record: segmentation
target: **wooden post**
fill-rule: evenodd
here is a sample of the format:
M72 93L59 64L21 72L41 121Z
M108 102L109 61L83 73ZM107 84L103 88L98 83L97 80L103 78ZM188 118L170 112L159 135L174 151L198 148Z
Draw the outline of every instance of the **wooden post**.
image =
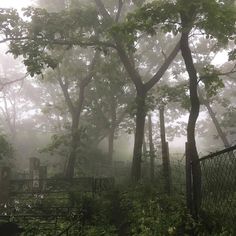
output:
M30 159L30 171L29 169L30 177L30 181L31 179L30 185L30 189L33 191L38 191L40 187L39 180L39 174L40 164L40 160L37 158L33 157L31 158Z
M4 204L9 200L9 196L10 180L10 167L2 166L4 167L0 167L0 204Z

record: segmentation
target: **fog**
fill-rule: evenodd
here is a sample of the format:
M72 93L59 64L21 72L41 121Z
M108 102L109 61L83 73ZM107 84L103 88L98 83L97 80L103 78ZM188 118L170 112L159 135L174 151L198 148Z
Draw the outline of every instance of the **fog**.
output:
M58 165L61 172L70 153L71 134L73 143L74 124L79 122L78 131L82 138L80 151L77 153L76 162L80 162L84 157L89 163L89 159L98 152L101 160L122 161L132 163L136 128L135 101L136 91L126 67L113 50L107 54L103 49L95 57L94 50L88 47L82 48L78 45L68 48L63 46L59 48L47 48L46 53L52 57L50 63L38 60L39 68L34 63L30 69L30 63L37 58L27 58L30 52L24 52L24 57L20 55L15 59L10 51L6 54L10 41L1 44L1 110L1 132L11 145L14 151L13 158L8 160L19 172L28 169L28 159L33 156L38 157L46 164L54 168L53 173L57 172L54 167ZM148 125L152 126L154 150L157 159L161 159L161 136L159 114L160 106L165 105L165 137L169 144L169 151L175 160L175 154L184 155L189 114L189 108L180 104L187 103L189 92L185 91L186 95L182 94L179 98L175 95L171 98L173 91L166 91L167 86L171 89L182 84L187 84L188 76L184 68L183 61L178 54L158 84L151 89L147 97L148 110L146 114L150 113L152 118L152 124L148 124L147 117L144 132L144 140L148 151L150 143L150 135L148 129ZM235 100L230 94L234 83L230 77L223 76L234 65L227 61L230 47L210 52L211 45L215 42L198 35L190 41L200 52L193 55L199 75L202 73L202 64L209 62L222 71L225 87L219 86L218 91L210 98L209 102L219 126L231 145L235 143L234 127L227 121L234 119ZM163 60L161 52L157 57L156 53L164 49L154 48L156 41L168 50L167 45L173 43L173 34L160 34L160 36L148 37L145 42L142 37L136 45L136 64L139 73L143 75L143 82L148 81L147 78L153 76ZM195 136L198 150L201 156L224 147L219 134L206 107L202 105L196 126L196 132ZM50 4L47 5L44 1L8 1L0 2L0 7L5 8L13 7L19 9L32 5L45 7L53 11ZM58 1L58 9L65 8L79 8L75 3L68 4ZM131 11L136 6L127 3L125 11ZM81 101L80 95L83 88L83 107L76 107ZM74 118L73 109L79 109L80 117ZM60 62L55 67L50 64L54 60L58 61L60 56ZM198 84L204 91L204 83ZM84 80L86 87L80 87ZM106 5L112 10L113 5ZM88 80L88 75L93 74ZM96 57L97 62L93 66ZM186 102L180 101L185 98ZM4 32L1 37L4 39Z
M84 0L0 0L0 177L0 187L13 192L27 190L34 195L25 201L31 208L35 202L47 199L42 205L58 203L64 205L53 197L49 199L47 193L53 190L68 194L71 206L66 206L71 214L86 205L83 215L97 208L95 201L108 202L117 210L120 218L111 217L112 227L102 232L104 225L95 229L91 226L99 217L98 215L82 220L83 230L74 229L73 233L68 234L73 220L63 218L60 224L55 223L54 233L41 235L56 235L67 229L67 235L99 235L103 232L110 236L127 236L149 235L157 236L157 231L162 235L184 235L181 226L165 225L156 231L142 222L142 229L133 223L126 227L126 222L134 222L123 212L123 205L130 201L138 212L137 217L144 220L162 213L153 211L144 216L140 215L144 208L150 209L154 207L139 203L144 196L147 186L147 202L157 201L152 194L167 193L164 198L166 202L168 197L185 198L184 207L179 208L188 210L197 223L197 213L207 209L208 202L200 201L201 196L207 196L204 188L208 185L213 196L214 190L220 181L228 186L232 185L231 177L207 185L207 174L219 171L217 166L204 165L202 160L209 160L204 156L224 149L225 157L235 159L236 131L235 121L236 115L235 23L233 1L207 1L202 5L196 2L192 7L182 1L161 1L129 0L125 1L101 0L88 1ZM9 209L26 200L6 200L14 195L6 190L7 194L0 194L0 206L6 208L0 216L14 215ZM220 165L227 164L219 170L229 170L224 177L233 169L233 161L219 161ZM17 224L27 227L25 222L16 220ZM110 193L104 197L101 193L104 189ZM137 201L131 197L133 191L137 197ZM36 231L25 235L40 235ZM21 185L13 185L19 180L23 181ZM191 222L192 232L197 231ZM210 7L214 7L214 13L210 12ZM192 17L185 12L193 12ZM128 221L121 222L122 217ZM109 214L101 211L101 215ZM167 216L173 213L165 212Z

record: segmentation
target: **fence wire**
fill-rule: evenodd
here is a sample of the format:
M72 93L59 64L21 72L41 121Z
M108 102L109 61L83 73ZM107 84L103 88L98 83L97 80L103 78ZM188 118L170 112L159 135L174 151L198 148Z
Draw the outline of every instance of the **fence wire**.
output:
M236 219L236 146L232 147L224 150L207 156L200 159L201 170L202 174L201 197L201 209L209 215L216 217L222 221L224 221L230 224L234 223Z

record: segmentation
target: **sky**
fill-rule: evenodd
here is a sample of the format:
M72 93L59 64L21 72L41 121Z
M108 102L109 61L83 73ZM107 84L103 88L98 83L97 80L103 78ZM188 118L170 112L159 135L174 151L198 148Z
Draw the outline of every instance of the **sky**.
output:
M12 7L15 8L20 9L24 7L26 7L32 4L33 0L0 0L0 8L8 8Z
M216 65L214 66L219 66L228 61L228 52L224 50L225 51L222 51L218 53L217 54L213 61L212 60L212 64Z

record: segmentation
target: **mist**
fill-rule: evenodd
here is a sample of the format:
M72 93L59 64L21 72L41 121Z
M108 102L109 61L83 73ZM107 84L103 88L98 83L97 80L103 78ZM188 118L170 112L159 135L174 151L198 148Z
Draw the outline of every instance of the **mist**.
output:
M236 11L234 1L195 1L187 4L187 0L169 1L60 0L8 1L0 1L0 190L0 235L72 235L146 236L169 235L220 235L224 228L231 236L236 232L229 211L235 216L235 150L236 146L235 33ZM54 226L45 227L47 221ZM9 228L15 228L15 232L10 233ZM220 227L211 226L213 221ZM225 220L221 220L221 215L226 215ZM228 206L231 201L234 206Z

